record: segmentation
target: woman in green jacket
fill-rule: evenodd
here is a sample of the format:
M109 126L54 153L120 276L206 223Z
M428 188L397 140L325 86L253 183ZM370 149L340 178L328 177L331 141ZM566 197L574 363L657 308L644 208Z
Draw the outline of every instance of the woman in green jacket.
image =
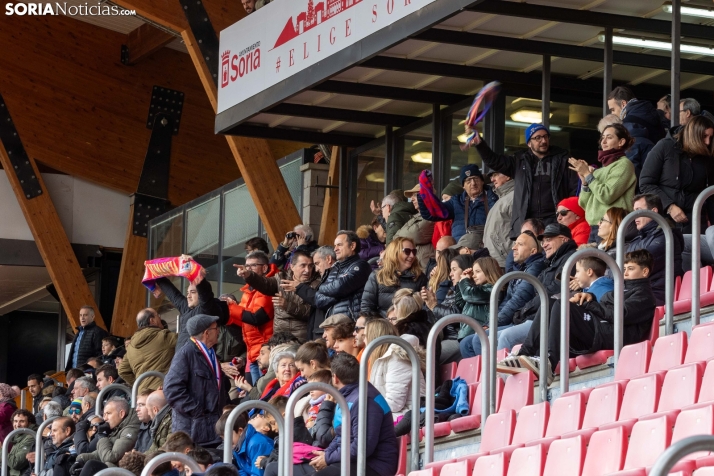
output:
M579 199L579 205L586 211L586 220L591 227L591 233L589 242L600 242L597 234L599 221L611 207L619 207L631 212L637 181L634 165L624 154L634 144L634 140L622 124L613 124L604 128L600 141L601 149L598 153L598 157L601 167L596 169L588 166L587 162L573 158L569 159L570 169L577 172L582 182L582 187Z
M458 285L464 303L463 313L477 320L484 328L488 327L489 320L490 302L491 293L496 282L503 274L500 265L494 258L488 257L476 259L472 268L464 271ZM468 336L474 333L473 329L465 324L461 324L458 337L459 341Z

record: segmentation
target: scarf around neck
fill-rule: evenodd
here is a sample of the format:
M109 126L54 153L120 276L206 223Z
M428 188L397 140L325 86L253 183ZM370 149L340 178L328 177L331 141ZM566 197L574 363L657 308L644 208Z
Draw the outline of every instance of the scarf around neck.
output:
M190 338L196 345L203 355L207 362L209 366L213 371L215 378L216 376L217 384L218 388L220 388L221 381L221 377L220 368L214 349L212 348L209 349L204 343L192 337Z
M619 148L615 149L603 150L598 151L598 160L602 165L603 167L607 167L615 161L624 156L625 154L623 150Z

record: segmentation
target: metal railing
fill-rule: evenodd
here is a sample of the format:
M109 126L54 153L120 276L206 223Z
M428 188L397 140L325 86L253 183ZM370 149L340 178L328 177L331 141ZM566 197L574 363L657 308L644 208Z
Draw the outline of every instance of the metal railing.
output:
M560 385L561 395L566 393L569 389L570 315L570 305L569 298L570 292L568 279L562 278L569 277L573 268L578 261L589 257L602 259L613 273L614 287L614 301L615 305L613 321L614 329L614 362L616 367L623 344L624 320L624 278L621 269L612 257L602 250L594 249L584 249L575 252L566 262L561 273L561 285L560 302L561 308L560 317L561 321L560 338Z
M691 303L691 318L692 328L700 323L700 269L701 265L700 261L701 257L701 223L703 206L705 201L714 194L714 186L710 186L701 192L695 201L693 208L692 228L691 249L692 290ZM709 217L709 218L714 225L714 217Z
M550 311L548 292L544 284L539 281L537 277L521 271L516 271L505 274L495 284L491 293L490 308L489 337L491 346L490 350L491 354L491 399L492 405L495 405L496 399L496 382L498 314L498 301L502 288L509 282L513 280L520 279L524 280L533 286L540 297L540 314L541 318L540 327L540 365L543 366L548 358L548 330ZM541 401L547 401L547 378L539 378L539 389L541 397ZM495 407L491 410L495 412Z
M328 384L320 382L311 382L301 386L293 391L287 403L286 412L285 432L281 438L281 447L279 453L282 457L283 471L282 476L293 476L293 465L294 415L295 407L301 398L313 390L321 391L331 395L335 400L341 413L341 433L340 470L342 475L350 475L350 451L352 426L350 409L343 395L334 387ZM358 450L358 467L365 453ZM360 411L363 409L360 402ZM358 431L363 427L358 426ZM356 474L365 474L359 472Z
M150 460L143 469L141 476L151 476L154 470L161 464L170 461L177 461L189 467L193 474L203 472L194 459L182 453L174 452L169 452L158 455Z
M1 476L8 476L8 464L9 446L11 441L16 435L25 434L35 436L35 431L29 428L19 428L9 433L5 438L2 445L2 457L0 461L1 467Z
M368 385L369 357L379 346L395 344L403 348L407 354L411 363L411 371L412 375L411 384L412 401L411 418L411 466L407 468L407 472L417 470L419 466L419 448L420 394L421 372L419 357L410 343L400 337L392 336L381 336L369 343L363 352L360 363L359 388L358 450L357 474L364 474L366 470L366 456L367 434L366 430L367 418L366 414Z
M667 476L672 468L680 459L689 454L700 451L714 451L714 436L706 435L698 435L683 439L673 444L667 448L657 460L651 470L648 476Z
M26 391L25 389L21 389L20 398L20 408L22 409L26 409Z
M426 376L425 418L424 437L425 444L423 461L425 465L432 462L434 458L434 426L436 374L437 370L436 351L436 342L439 335L446 326L458 323L463 323L474 329L479 338L482 348L481 369L482 401L482 422L486 421L493 403L490 388L492 383L489 378L489 371L491 367L490 346L487 335L480 323L473 318L462 314L455 314L439 319L430 331L427 339L426 364L427 371ZM418 445L418 441L412 440L411 445Z
M258 409L263 410L271 414L277 422L279 435L283 435L285 430L284 419L276 407L264 401L258 400L250 400L242 403L232 410L226 422L223 438L223 463L232 464L232 452L233 446L232 442L233 434L233 429L235 422L239 415L253 409Z
M664 231L666 250L665 257L665 335L669 335L673 333L674 323L674 288L675 284L674 271L674 249L673 232L667 220L658 213L650 210L638 210L630 213L623 219L617 231L616 246L617 265L621 269L623 269L625 251L625 235L628 225L638 217L650 218L656 221Z
M45 456L44 447L42 440L42 434L45 428L51 424L55 420L60 417L52 417L47 419L40 424L38 429L36 433L35 444L35 475L40 475L41 470L44 465Z
M103 417L103 408L104 404L103 402L103 398L109 391L114 389L121 390L130 398L132 391L129 387L121 384L110 384L102 389L97 396L96 400L95 411L95 415Z
M136 404L140 383L147 378L152 377L158 378L164 380L165 376L162 372L156 371L149 371L143 373L137 377L132 387L131 394L131 409L136 408Z
M107 468L100 471L95 474L95 476L136 476L132 472L126 469L115 467Z

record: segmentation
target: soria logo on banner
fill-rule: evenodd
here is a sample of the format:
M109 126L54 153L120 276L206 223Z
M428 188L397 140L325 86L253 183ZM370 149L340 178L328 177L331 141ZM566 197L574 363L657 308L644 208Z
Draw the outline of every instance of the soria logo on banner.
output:
M288 78L292 75L353 45L360 40L431 3L437 0L324 0L317 2L313 0L274 0L274 1L221 32L220 48L221 74L218 109L219 113Z

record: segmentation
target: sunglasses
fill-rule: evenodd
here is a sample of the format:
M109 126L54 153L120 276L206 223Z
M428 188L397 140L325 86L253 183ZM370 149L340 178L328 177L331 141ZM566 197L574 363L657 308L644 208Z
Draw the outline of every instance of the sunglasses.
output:
M71 415L77 415L81 414L81 410L79 409L69 409L68 414Z
M572 211L568 210L561 210L556 212L556 216L560 215L561 216L566 216Z
M415 257L418 249L412 248L403 248L402 251L406 256L411 256L409 255L414 254Z

